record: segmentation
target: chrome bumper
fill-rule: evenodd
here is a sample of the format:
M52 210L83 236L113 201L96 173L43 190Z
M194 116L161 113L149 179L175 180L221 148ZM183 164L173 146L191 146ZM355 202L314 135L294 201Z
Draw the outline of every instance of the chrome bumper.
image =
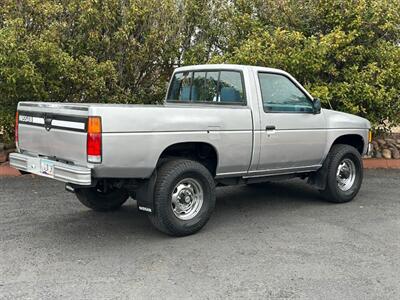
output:
M53 161L54 167L54 174L52 175L45 174L41 172L41 162L42 158L38 157L30 156L25 154L15 153L11 153L9 157L10 163L11 166L19 170L54 179L65 182L80 185L91 185L92 178L91 177L91 169L83 167L72 165L67 164L55 161Z

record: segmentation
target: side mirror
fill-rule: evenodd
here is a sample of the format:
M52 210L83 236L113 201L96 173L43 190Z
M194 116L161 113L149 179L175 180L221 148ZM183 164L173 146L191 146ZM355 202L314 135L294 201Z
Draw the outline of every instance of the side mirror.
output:
M321 103L320 99L316 98L314 98L313 106L314 110L314 114L319 114L321 111Z

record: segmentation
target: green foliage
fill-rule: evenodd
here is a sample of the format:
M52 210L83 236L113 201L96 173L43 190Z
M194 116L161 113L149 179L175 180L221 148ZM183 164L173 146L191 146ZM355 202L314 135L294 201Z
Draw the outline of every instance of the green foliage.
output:
M0 7L0 125L5 131L5 138L10 140L16 106L19 101L99 102L138 103L159 103L163 98L168 78L176 65L215 62L225 62L257 65L281 68L292 74L326 105L330 102L334 108L367 117L375 127L389 128L400 123L400 13L398 0L234 0L67 0L2 0Z

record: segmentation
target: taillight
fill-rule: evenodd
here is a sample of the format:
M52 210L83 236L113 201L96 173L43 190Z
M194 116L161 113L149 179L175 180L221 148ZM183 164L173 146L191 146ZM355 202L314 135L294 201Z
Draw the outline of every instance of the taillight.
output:
M93 163L101 163L102 159L102 134L101 117L88 117L87 136L87 158L88 162Z
M19 115L17 110L15 120L15 144L18 149L18 139L19 141L18 135L18 131L19 119Z

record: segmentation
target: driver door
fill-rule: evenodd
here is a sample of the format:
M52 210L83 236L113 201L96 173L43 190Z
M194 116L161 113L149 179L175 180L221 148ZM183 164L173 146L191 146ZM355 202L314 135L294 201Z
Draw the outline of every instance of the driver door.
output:
M259 72L258 76L261 95L260 122L261 127L260 134L261 144L260 157L257 169L257 173L281 173L287 171L293 171L307 169L315 169L319 167L322 159L326 144L326 123L323 113L314 113L314 108L312 100L304 91L304 89L293 79L281 73L265 72Z

